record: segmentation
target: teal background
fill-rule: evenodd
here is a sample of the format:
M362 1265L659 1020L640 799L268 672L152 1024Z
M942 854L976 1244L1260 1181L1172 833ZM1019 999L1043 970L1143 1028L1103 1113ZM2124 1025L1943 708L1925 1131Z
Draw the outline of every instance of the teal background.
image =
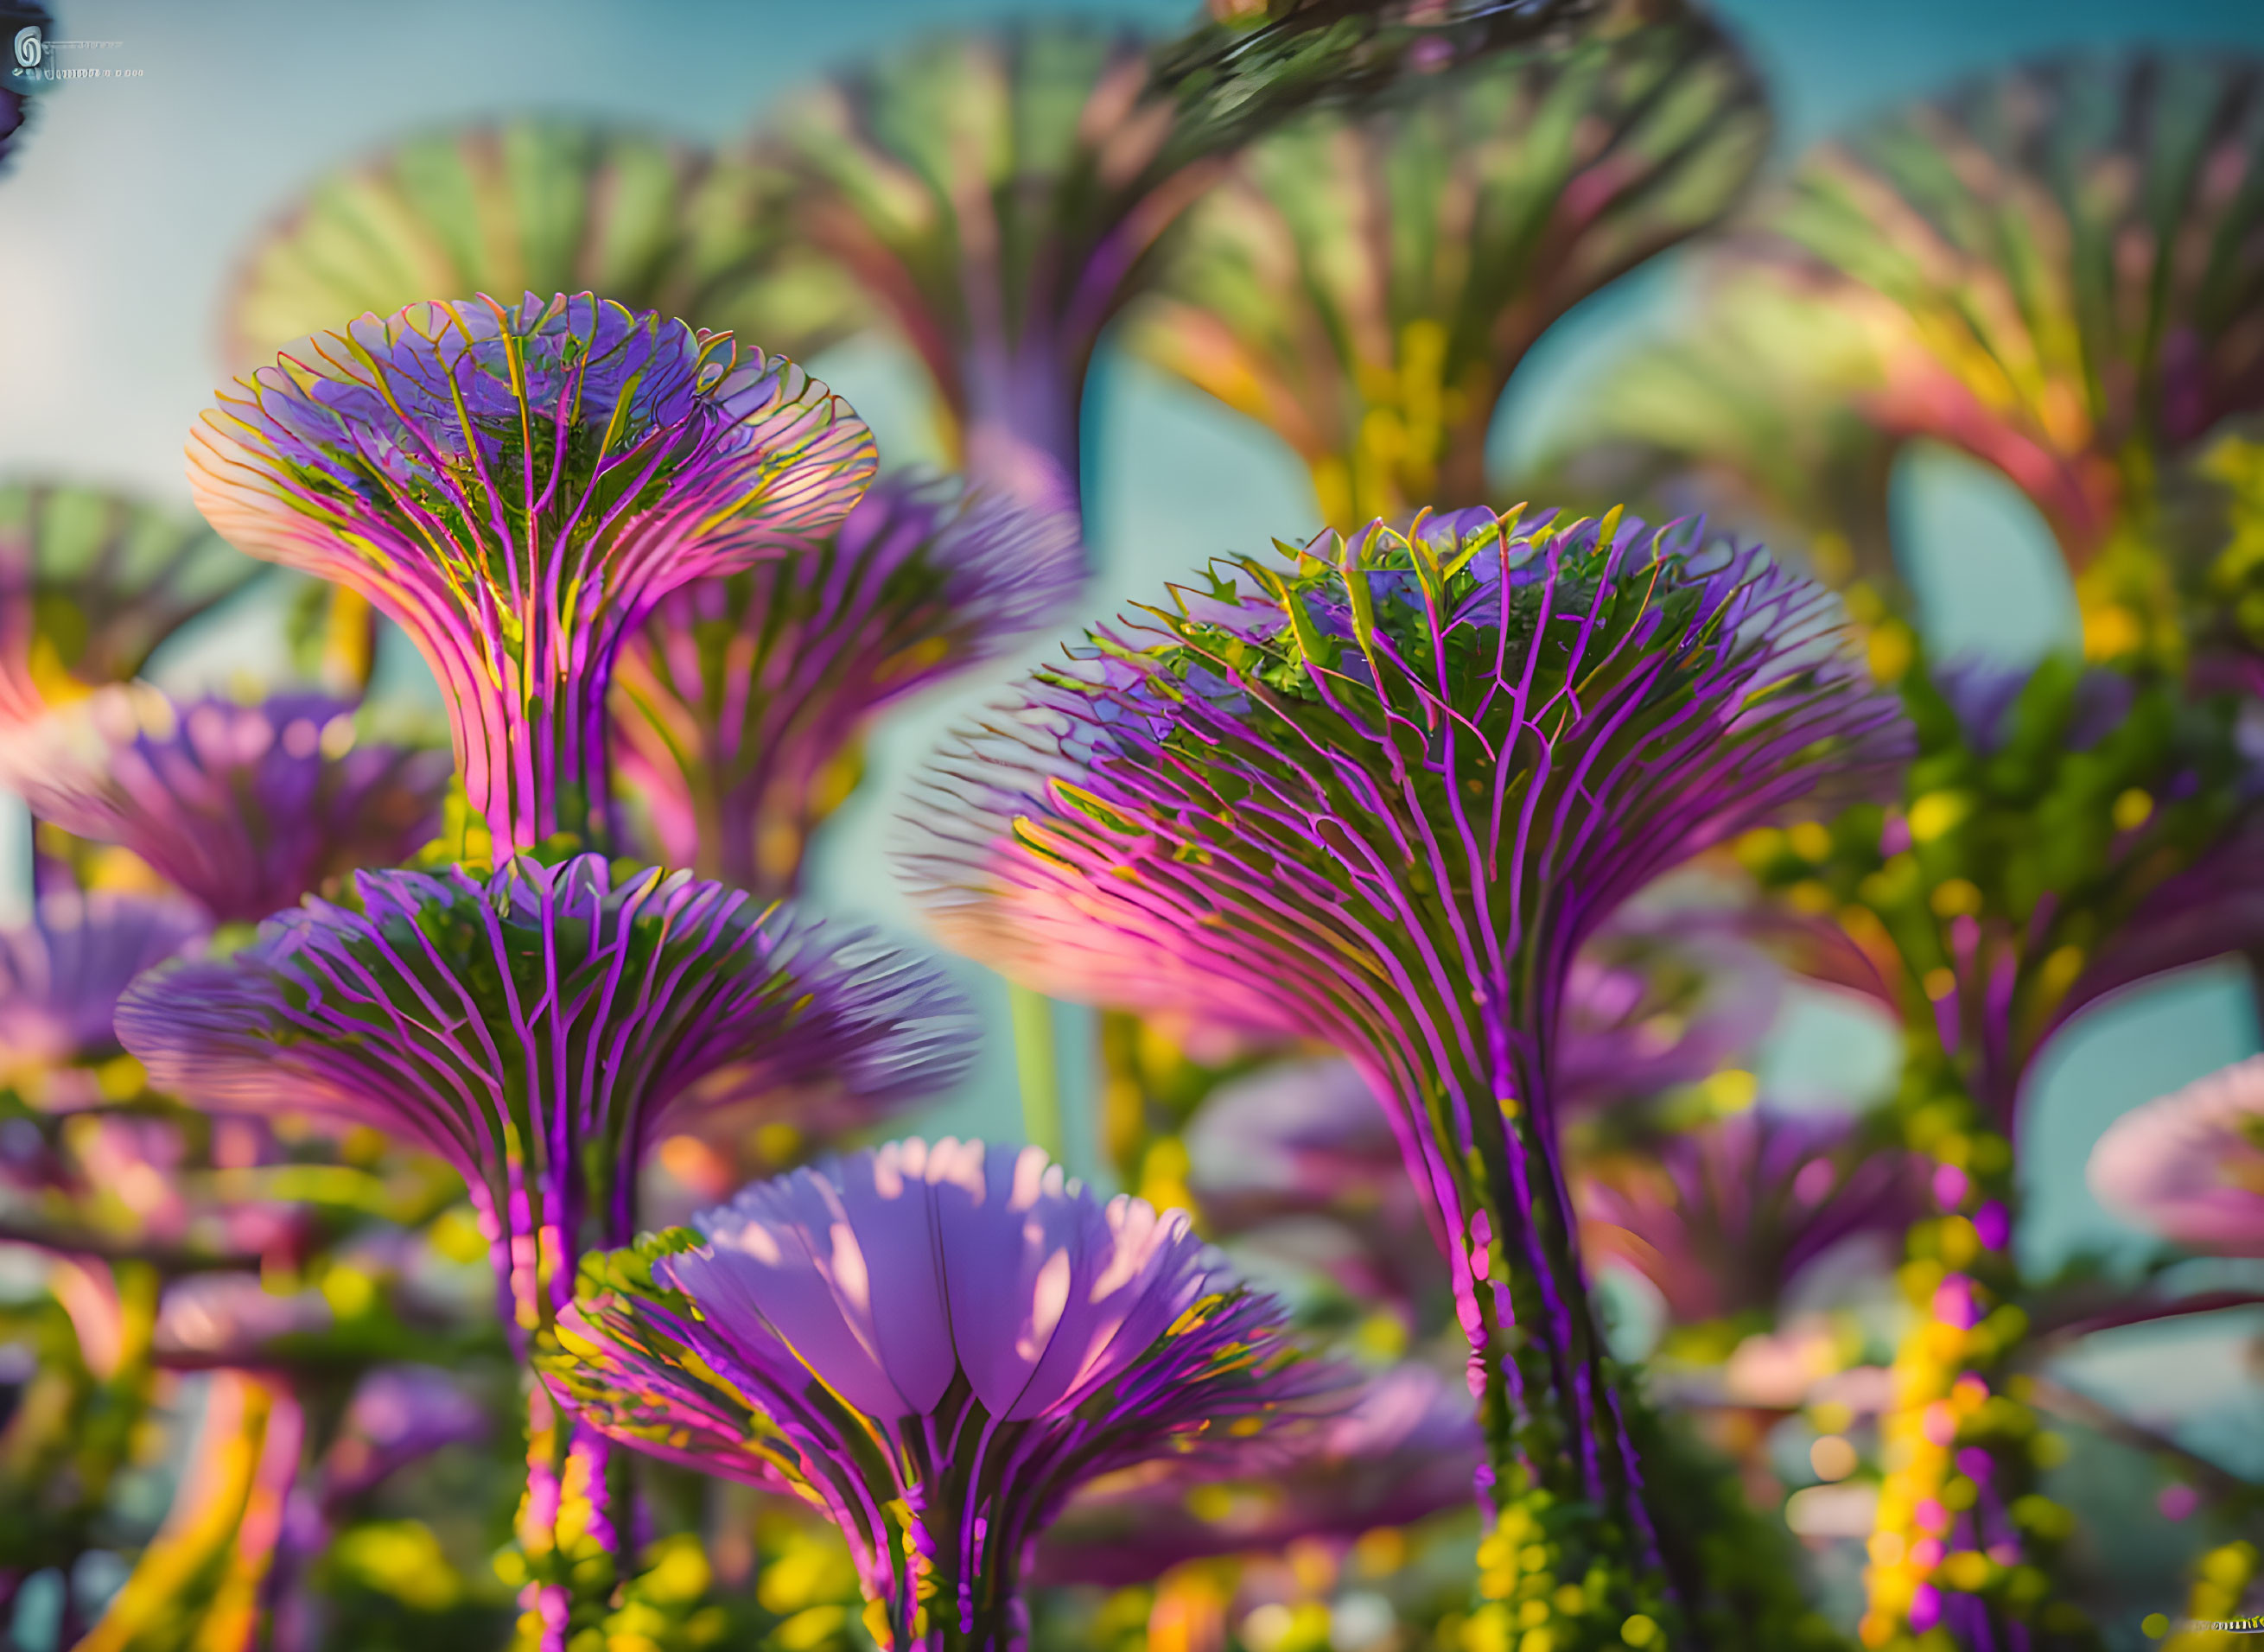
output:
M1008 15L982 0L837 0L833 4L604 0L57 0L57 38L117 40L89 62L142 70L141 78L75 83L49 94L0 194L0 473L58 474L130 487L185 504L181 444L218 377L216 310L238 248L309 177L417 125L530 107L583 112L717 140L742 131L767 99L834 62L931 30ZM1944 0L1872 7L1801 0L1733 0L1716 8L1749 43L1780 100L1780 157L1864 114L2026 53L2145 39L2264 46L2264 5ZM1105 349L1089 391L1086 472L1096 615L1223 551L1309 533L1315 512L1300 468L1274 438ZM2134 1261L2146 1241L2109 1220L2085 1192L2080 1168L2101 1128L2123 1109L2258 1047L2246 980L2221 966L2149 986L2085 1018L2048 1056L2027 1109L2022 1144L2035 1203L2025 1241L2043 1260L2088 1244ZM1896 526L1938 649L2025 660L2072 639L2074 614L2057 558L2032 511L2009 488L1948 453L1920 453L1897 480ZM819 847L812 899L918 939L884 852L910 770L948 727L1055 641L1043 639L983 677L914 706L875 738L872 777ZM2208 1335L2128 1332L2085 1355L2102 1381L2138 1381L2212 1448L2264 1468L2264 1402L2222 1322ZM1494 433L1502 460L1531 450L1583 380L1676 312L1682 293L1671 259L1599 295L1545 337L1507 395ZM1789 1018L1764 1064L1771 1083L1803 1095L1883 1082L1892 1068L1883 1029L1820 1001ZM862 343L812 364L871 418L892 461L931 450L918 380L889 347ZM929 1121L934 1127L1012 1135L1020 1128L1000 989L992 977L961 968L992 1029L978 1071ZM265 613L227 613L169 648L157 674L172 687L225 685L263 669ZM1058 1019L1072 1107L1069 1158L1091 1168L1081 1060L1088 1018L1068 1010ZM1021 9L1119 17L1165 29L1188 14L1190 0L1107 5L1055 0ZM404 649L386 663L388 682L417 691L422 668ZM8 866L23 862L21 809L4 815ZM0 885L0 915L23 912L21 878Z

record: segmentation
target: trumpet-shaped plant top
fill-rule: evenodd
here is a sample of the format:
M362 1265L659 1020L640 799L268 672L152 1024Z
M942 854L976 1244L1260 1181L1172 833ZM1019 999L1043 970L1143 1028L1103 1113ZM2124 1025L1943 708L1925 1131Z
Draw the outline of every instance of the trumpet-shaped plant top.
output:
M391 313L437 293L597 292L635 310L655 310L711 330L742 331L798 358L836 341L861 318L860 296L782 242L782 178L773 170L639 130L541 114L420 133L320 178L266 228L247 256L226 309L230 360L249 367L347 315Z
M1739 851L1767 882L1792 888L1813 909L1865 910L1854 931L1876 965L1889 1007L1905 1012L1916 1036L1957 1065L1958 1081L1999 1130L2009 1132L2026 1076L2044 1044L2081 1008L2140 977L2246 946L2264 917L2253 833L2242 823L2260 782L2240 743L2231 699L2196 697L2175 680L2050 659L2029 670L1966 663L1934 671L1915 664L1902 685L1920 747L1898 808L1851 810L1830 827L1754 834Z
M1552 1031L1574 949L1616 905L1661 869L1770 814L1818 795L1886 785L1908 740L1898 710L1840 650L1832 600L1757 554L1709 545L1697 531L1477 511L1424 518L1405 534L1382 526L1215 565L1208 582L1107 631L1069 669L1041 673L1018 706L935 770L934 815L911 858L939 926L956 943L1060 993L1187 1011L1215 1022L1372 1047L1421 1048L1479 1004L1505 1008L1528 994Z
M875 484L828 540L728 579L699 582L670 596L625 651L616 681L615 715L623 768L665 859L768 895L792 892L809 833L853 784L860 735L874 712L1005 648L1058 612L1083 577L1076 519L941 480L898 472Z
M2079 564L2097 554L2122 516L2146 509L2161 467L2222 419L2264 399L2264 279L2250 254L2264 206L2264 109L2255 62L2228 54L2130 54L2031 62L1898 113L1812 156L1766 221L1765 257L1786 253L1844 302L1876 310L1897 325L1867 409L1884 430L1949 441L1999 468L2038 504Z
M831 1093L918 1093L948 1082L962 1060L956 1009L933 975L864 940L787 918L725 887L579 856L551 868L521 860L494 873L359 872L338 903L316 899L264 923L256 939L228 958L161 970L139 982L119 1008L119 1034L163 1086L207 1105L258 1112L291 1111L381 1129L441 1156L464 1177L489 1233L509 1319L530 1331L570 1293L573 1258L590 1243L621 1243L634 1230L634 1191L642 1153L676 1118L722 1092L766 1091L781 1110L823 1110Z
M155 691L137 686L108 691L50 718L12 744L0 771L40 817L80 837L123 845L221 923L255 922L357 866L403 861L438 831L449 764L445 753L356 743L352 704L316 695L283 695L250 706L214 698L177 706Z
M1312 111L1259 138L1195 208L1161 262L1153 295L1131 313L1129 338L1145 355L1280 433L1310 466L1325 520L1347 529L1375 516L1399 518L1419 504L1472 505L1487 498L1485 440L1498 402L1526 351L1560 314L1615 276L1718 218L1738 194L1766 149L1769 124L1756 76L1714 24L1668 5L1642 27L1606 13L1444 73L1414 76L1385 97Z
M1604 16L1664 22L1681 14L1676 0L1645 0L1615 5L1607 0L1208 0L1206 21L1153 52L1153 75L1185 107L1187 124L1240 141L1279 116L1307 104L1353 102L1439 73L1472 57L1531 41Z
M584 1292L541 1366L585 1420L649 1452L801 1496L835 1519L848 1540L876 1616L896 1648L1015 1648L1027 1632L1017 1583L1027 1547L1080 1483L1149 1459L1246 1456L1271 1424L1298 1416L1331 1379L1293 1359L1275 1307L1237 1286L1190 1231L1186 1216L1121 1196L1104 1203L1034 1149L905 1141L751 1187L698 1224L585 1264Z
M2101 1137L2089 1163L2089 1181L2102 1202L2130 1221L2200 1252L2229 1256L2264 1256L2264 1058L2250 1058L2124 1114Z
M925 40L882 54L784 106L757 135L752 157L792 179L792 243L828 257L920 359L952 423L967 474L1027 502L1075 511L1079 489L1079 411L1085 371L1095 343L1161 235L1201 185L1187 170L1201 154L1175 141L1173 105L1150 89L1143 43L1123 30L1054 22Z
M433 668L447 702L468 802L497 861L555 840L609 840L605 700L618 647L671 589L796 548L840 518L860 495L876 463L870 435L839 401L782 358L741 354L733 340L599 299L528 294L521 302L423 303L316 337L222 393L192 441L192 484L208 520L246 551L348 585L402 626Z
M1695 513L1774 545L1801 546L1815 576L1837 587L1860 579L1906 610L1908 592L1894 557L1888 499L1901 439L1868 416L1868 397L1883 383L1883 359L1900 330L1869 305L1852 305L1789 274L1727 250L1702 259L1704 276L1689 325L1629 352L1556 420L1527 485L1580 504L1637 497Z

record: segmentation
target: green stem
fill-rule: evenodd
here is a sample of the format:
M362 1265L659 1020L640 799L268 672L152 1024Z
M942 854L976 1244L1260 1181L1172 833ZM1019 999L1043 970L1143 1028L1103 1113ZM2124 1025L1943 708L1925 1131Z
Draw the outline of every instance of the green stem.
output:
M1009 1000L1026 1136L1058 1163L1063 1154L1063 1117L1052 1001L1032 989L1009 982Z

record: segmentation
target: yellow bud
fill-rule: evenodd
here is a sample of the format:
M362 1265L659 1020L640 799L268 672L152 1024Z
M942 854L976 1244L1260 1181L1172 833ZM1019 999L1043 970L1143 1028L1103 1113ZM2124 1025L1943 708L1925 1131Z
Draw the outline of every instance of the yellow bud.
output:
M1830 912L1836 902L1828 886L1818 880L1807 879L1793 885L1785 892L1787 901L1796 910L1807 915L1818 916Z
M1754 1074L1745 1069L1727 1069L1716 1073L1705 1082L1704 1089L1709 1107L1716 1114L1725 1116L1744 1112L1752 1105L1758 1095L1758 1079Z
M1884 684L1898 681L1909 669L1913 656L1912 640L1908 632L1899 625L1890 622L1872 630L1868 641L1869 661L1875 677Z
M348 1265L334 1264L324 1274L320 1288L334 1313L341 1321L357 1318L369 1308L376 1296L376 1285L367 1273Z
M1970 812L1970 800L1961 793L1944 791L1927 793L1912 802L1908 812L1908 825L1913 841L1923 844L1935 841L1960 824Z
M1969 1550L1957 1553L1947 1558L1940 1569L1940 1576L1954 1588L1967 1592L1977 1591L1986 1583L1991 1571L1990 1562L1983 1554Z
M1977 887L1970 880L1963 878L1951 878L1936 887L1929 898L1929 903L1936 915L1946 918L1977 913L1982 909L1983 898Z

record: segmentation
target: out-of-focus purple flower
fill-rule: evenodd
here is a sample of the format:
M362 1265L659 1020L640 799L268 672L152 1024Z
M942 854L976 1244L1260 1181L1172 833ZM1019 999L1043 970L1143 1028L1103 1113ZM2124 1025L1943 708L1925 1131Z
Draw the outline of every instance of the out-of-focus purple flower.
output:
M1391 1304L1411 1317L1423 1297L1447 1285L1438 1238L1427 1227L1428 1207L1408 1178L1392 1123L1357 1069L1347 1061L1317 1061L1274 1066L1227 1085L1199 1112L1185 1135L1191 1168L1187 1177L1209 1232L1265 1250L1283 1249L1315 1264L1356 1298ZM1318 1235L1310 1224L1324 1221L1339 1233Z
M25 796L35 815L79 837L123 845L198 903L218 923L253 922L289 905L347 870L403 861L437 832L449 766L446 753L355 743L352 705L318 695L281 695L253 706L211 698L177 706L152 689L110 690L48 719L11 745L0 777Z
M159 642L265 571L196 519L94 489L38 482L0 487L0 746L12 736L11 728L76 699L91 689L136 677Z
M1467 1391L1425 1366L1411 1364L1392 1368L1369 1381L1346 1411L1325 1423L1308 1445L1259 1480L1226 1481L1164 1462L1126 1471L1075 1496L1038 1547L1034 1571L1046 1581L1120 1586L1149 1581L1183 1561L1219 1554L1275 1550L1313 1537L1349 1540L1376 1528L1404 1525L1469 1503L1474 1477L1484 1461L1484 1444Z
M1665 1136L1652 1154L1609 1156L1589 1167L1576 1192L1590 1257L1618 1260L1658 1288L1675 1324L1691 1324L1772 1311L1803 1271L1847 1241L1867 1233L1898 1237L1924 1206L1910 1156L1898 1149L1863 1150L1854 1120L1839 1115L1780 1112L1763 1106Z
M192 486L209 521L243 549L356 590L408 633L434 671L450 707L457 760L477 828L465 845L497 861L559 838L603 844L611 839L606 704L615 654L664 595L692 579L729 572L805 544L853 506L875 467L871 435L838 400L781 357L742 356L732 340L592 296L424 303L321 335L221 395L192 443Z
M336 1438L323 1460L322 1489L325 1502L335 1506L369 1489L396 1469L451 1445L478 1443L492 1431L489 1415L477 1401L446 1373L431 1366L383 1366L365 1374L356 1387Z
M1151 1458L1230 1461L1256 1449L1269 1424L1302 1414L1336 1379L1294 1359L1275 1306L1239 1288L1190 1231L1186 1216L1121 1196L1105 1204L1033 1149L905 1141L753 1186L684 1231L585 1264L584 1293L541 1366L585 1420L651 1453L800 1496L839 1524L896 1648L1020 1648L1027 1632L1019 1584L1028 1547L1079 1484Z
M0 1083L41 1108L59 1110L95 1105L103 1098L93 1069L121 1052L112 1023L118 999L136 976L178 953L205 927L195 913L178 902L117 895L57 894L40 900L30 925L0 932Z
M1643 1529L1606 1351L1589 1308L1557 1156L1558 1079L1551 1061L1577 952L1618 906L1674 864L1781 812L1890 785L1909 741L1899 707L1844 650L1834 603L1757 553L1710 546L1698 529L1576 523L1471 511L1219 565L1037 685L933 774L912 873L948 939L1046 990L1337 1045L1384 1100L1409 1172L1447 1249L1460 1316L1491 1394L1498 1476L1593 1509L1599 1545ZM1594 1607L1626 1615L1648 1585Z
M1076 519L931 478L899 474L879 482L824 541L726 579L701 581L671 594L624 650L614 684L616 731L624 779L642 803L663 859L767 895L793 893L809 832L853 785L860 742L869 718L881 708L999 651L1057 613L1083 578Z
M2264 1057L2253 1057L2125 1113L2101 1138L2089 1159L2088 1180L2102 1203L2138 1225L2195 1250L2225 1256L2264 1257Z
M1994 755L2013 737L2012 719L2034 676L2033 670L1981 659L1962 659L1945 665L1934 671L1934 685L1959 720L1965 743L1978 754ZM2137 685L2130 676L2111 670L2086 670L2076 681L2059 738L2064 750L2086 751L2122 723L2133 707Z
M236 1366L262 1365L279 1355L279 1345L292 1338L316 1337L332 1329L336 1315L322 1291L308 1287L286 1295L269 1292L256 1274L238 1272L193 1273L170 1285L162 1297L152 1345L161 1362L179 1366Z

